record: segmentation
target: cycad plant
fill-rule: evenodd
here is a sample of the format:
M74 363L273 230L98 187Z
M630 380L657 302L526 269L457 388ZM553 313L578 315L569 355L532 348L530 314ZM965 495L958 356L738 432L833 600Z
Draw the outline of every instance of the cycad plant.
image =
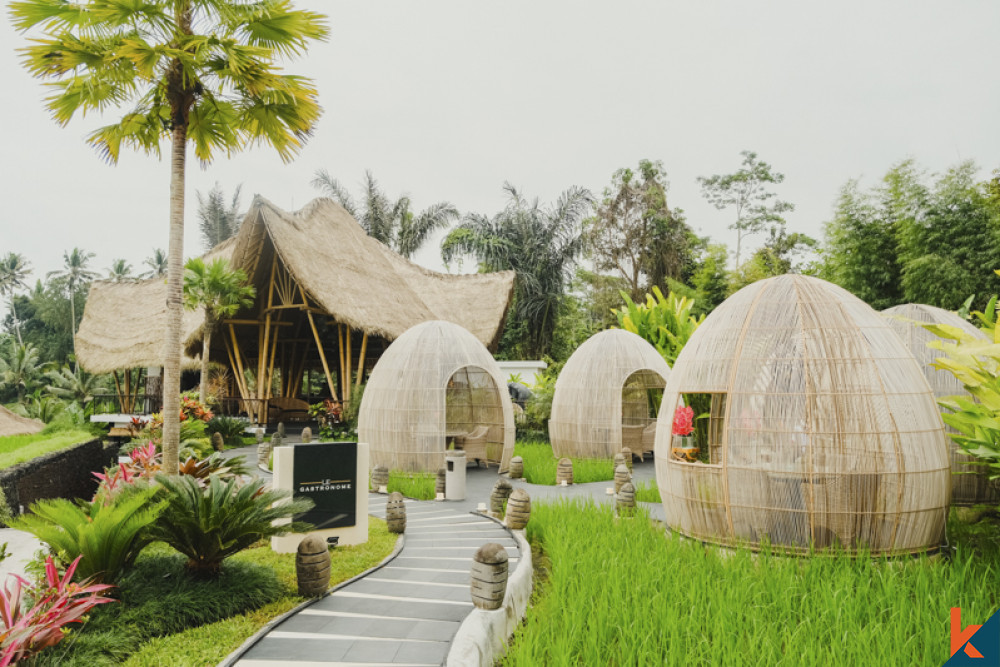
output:
M62 563L67 566L80 556L75 573L79 580L92 579L105 583L115 583L151 540L149 529L165 505L155 501L160 490L156 487L136 485L109 504L101 502L75 502L61 498L39 500L30 507L31 512L15 519L10 526L31 533L47 545Z
M237 479L224 480L213 474L204 488L194 476L161 476L156 479L165 490L167 506L151 530L155 539L163 541L188 558L186 567L193 574L203 576L217 576L224 560L262 539L291 532L303 532L312 527L308 524L294 521L275 526L275 521L288 519L313 507L312 500L304 498L290 499L290 493L282 490L267 490L264 481L257 479L241 486Z

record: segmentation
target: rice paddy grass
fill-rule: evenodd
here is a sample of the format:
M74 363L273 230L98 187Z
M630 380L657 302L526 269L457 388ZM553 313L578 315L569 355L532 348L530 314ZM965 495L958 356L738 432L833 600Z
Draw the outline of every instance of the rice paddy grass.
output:
M389 476L389 481L387 487L389 494L397 490L406 497L421 500L433 500L435 496L435 487L436 475L432 473L406 472L398 470L391 470Z
M998 608L1000 592L997 558L1000 553L1000 530L993 520L967 526L952 518L950 534L956 548L951 559L922 557L891 560L840 555L807 558L711 548L664 531L640 510L633 519L615 519L611 507L566 500L559 503L537 503L526 532L536 554L536 588L533 604L501 664L508 665L862 665L942 664L949 658L949 608L961 607L963 624L983 624Z
M48 434L41 433L32 435L24 435L0 437L0 469L4 469L46 454L68 448L78 444L92 440L96 437L89 432L82 430L60 431Z
M637 502L644 502L661 503L661 498L656 480L656 479L639 482L635 486L635 497Z
M556 485L556 470L558 462L549 443L534 441L518 441L515 445L514 455L522 457L524 464L524 477L529 483L544 485ZM583 483L612 480L614 468L612 459L572 459L574 483Z

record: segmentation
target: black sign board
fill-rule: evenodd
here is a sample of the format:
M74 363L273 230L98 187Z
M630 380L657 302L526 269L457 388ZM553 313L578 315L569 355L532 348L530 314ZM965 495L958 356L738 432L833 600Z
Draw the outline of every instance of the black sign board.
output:
M356 525L357 461L357 443L351 442L294 445L293 484L293 495L310 498L315 504L314 508L294 518L313 524L317 530Z

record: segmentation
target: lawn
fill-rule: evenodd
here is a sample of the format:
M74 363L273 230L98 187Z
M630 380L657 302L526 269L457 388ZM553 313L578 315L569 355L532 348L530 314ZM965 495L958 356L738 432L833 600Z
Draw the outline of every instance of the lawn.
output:
M522 457L524 464L524 477L529 483L544 485L556 485L556 470L558 462L554 455L550 444L537 441L519 441L515 443L514 455ZM571 459L573 463L574 483L582 483L612 480L614 468L612 459Z
M407 497L422 500L433 500L436 496L435 492L436 474L432 473L410 473L397 470L390 471L387 489L389 493L398 491Z
M993 521L968 526L952 519L949 532L957 548L952 559L905 558L894 560L842 557L793 558L711 548L663 531L639 512L635 519L615 519L610 508L580 502L536 503L526 532L538 557L535 599L524 624L518 630L503 665L573 665L702 664L723 665L942 664L949 656L949 608L961 607L963 624L983 624L998 608L1000 589L996 564L1000 551L1000 531Z
M155 544L145 550L118 592L121 602L98 607L84 626L58 645L39 654L39 665L124 665L141 666L168 665L215 665L272 619L303 601L297 594L295 575L295 554L276 554L266 544L241 552L226 561L218 580L194 580L183 571L184 558L165 545ZM384 521L369 517L369 542L362 545L336 548L332 553L331 585L344 581L381 562L394 548L397 536L388 532Z
M43 455L95 439L93 434L84 430L71 430L45 434L24 435L0 437L0 469L7 468Z

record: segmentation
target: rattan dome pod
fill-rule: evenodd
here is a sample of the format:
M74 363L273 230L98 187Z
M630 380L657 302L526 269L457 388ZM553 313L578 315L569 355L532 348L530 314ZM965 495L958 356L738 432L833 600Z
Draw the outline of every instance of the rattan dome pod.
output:
M597 458L612 458L623 449L623 425L627 445L635 454L640 454L642 430L651 422L648 389L662 390L671 371L666 362L653 346L636 334L620 329L610 329L596 334L583 343L568 359L556 382L549 425L550 440L556 457ZM649 441L652 445L652 432L648 433Z
M371 464L412 472L433 472L444 466L448 442L470 433L465 449L470 459L482 458L476 453L484 453L485 459L499 465L501 473L506 471L513 452L515 433L513 410L505 380L492 355L475 336L459 325L443 321L428 321L409 328L387 348L372 371L365 389L359 413L358 440L370 444Z
M678 358L666 385L656 442L656 473L668 524L683 534L716 543L759 547L766 540L798 552L839 544L851 553L866 548L873 554L922 552L937 547L943 540L950 493L950 464L941 418L923 372L884 318L846 290L819 279L797 275L785 275L752 283L725 301L699 327ZM711 417L706 434L711 463L678 461L671 450L679 444L671 432L671 418L683 395L690 401L693 392L700 401L711 395Z
M924 304L904 304L884 310L881 312L920 365L936 398L959 395L968 395L961 382L950 372L933 368L931 364L944 353L928 346L929 342L940 339L918 323L944 324L958 328L977 338L988 340L987 336L979 329L953 312ZM952 477L952 504L965 506L983 503L995 504L1000 501L1000 485L990 481L985 466L969 464L974 458L962 452L956 443L946 436L951 456L951 470L957 474ZM945 424L945 432L958 432Z

